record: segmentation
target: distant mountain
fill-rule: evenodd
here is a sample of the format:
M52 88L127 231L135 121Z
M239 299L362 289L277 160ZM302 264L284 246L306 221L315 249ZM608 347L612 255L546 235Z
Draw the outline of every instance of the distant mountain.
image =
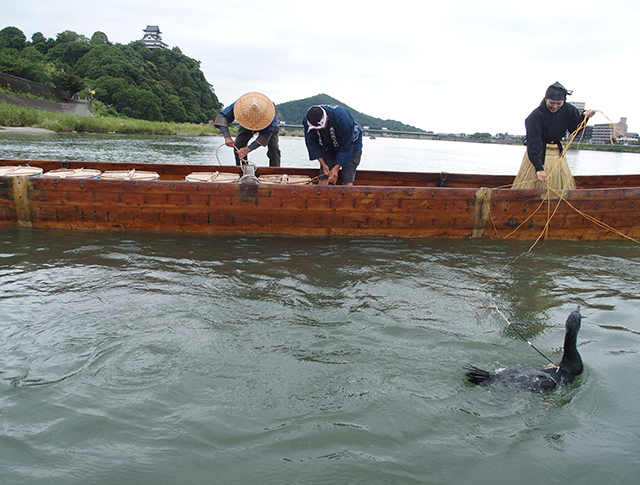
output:
M407 125L395 120L385 120L360 113L347 105L326 94L318 94L318 95L299 100L286 102L276 105L278 117L279 121L283 121L287 124L296 125L301 125L304 117L307 111L310 106L323 104L330 105L338 105L348 109L351 114L358 123L362 126L367 126L373 129L380 129L385 127L392 131L404 131L423 132L425 131L413 126Z

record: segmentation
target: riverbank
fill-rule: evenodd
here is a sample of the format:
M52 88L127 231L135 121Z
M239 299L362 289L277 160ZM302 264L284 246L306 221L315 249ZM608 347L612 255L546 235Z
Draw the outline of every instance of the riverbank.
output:
M0 93L0 134L18 133L31 134L74 133L132 134L147 135L174 135L215 136L220 134L219 130L210 124L199 124L154 122L123 117L106 116L100 112L100 104L95 108L96 116L73 114L73 107L65 106L70 103L56 103ZM613 152L640 153L640 146L610 145L591 145L574 143L571 148L583 150ZM462 138L447 138L442 140L466 143L485 144L520 145L521 142L497 140ZM301 132L280 132L280 136L301 136Z
M123 117L104 116L97 110L96 116L88 116L57 111L42 110L23 106L18 106L4 102L0 102L0 127L11 128L34 128L46 131L38 131L38 133L54 132L59 133L94 133L117 134L160 135L171 135L184 134L204 136L212 136L220 133L213 125L180 124L174 123L154 122ZM27 98L20 98L27 103L34 103L43 101ZM10 131L0 129L0 133L9 133ZM63 103L49 103L58 105Z

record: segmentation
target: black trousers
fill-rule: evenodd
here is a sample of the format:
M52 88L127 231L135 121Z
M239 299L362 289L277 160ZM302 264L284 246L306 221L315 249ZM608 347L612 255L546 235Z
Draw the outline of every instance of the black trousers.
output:
M276 126L268 143L267 148L267 154L269 161L269 167L280 167L281 161L281 152L279 148L279 127ZM238 133L235 140L235 146L239 149L247 146L249 142L256 132L239 127ZM240 165L240 160L235 152L236 165Z

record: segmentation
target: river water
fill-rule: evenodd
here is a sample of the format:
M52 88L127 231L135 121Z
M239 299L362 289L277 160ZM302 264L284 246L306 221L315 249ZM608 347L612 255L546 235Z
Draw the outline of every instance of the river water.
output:
M209 164L234 164L233 153L219 136L196 137L190 136L135 136L54 134L50 135L14 135L0 134L0 158L139 162ZM377 170L494 174L517 174L524 152L524 147L520 145L502 145L378 137L374 139L365 138L360 169ZM640 174L640 153L615 153L570 150L567 155L569 165L574 175L611 174ZM282 154L282 167L317 167L317 162L309 162L303 137L279 137ZM261 149L252 153L249 158L260 167L268 165L266 150Z
M640 472L640 421L637 417L640 363L640 248L633 242L542 242L528 252L532 244L509 241L253 237L41 230L0 227L0 475L2 484L398 483L470 484L635 483ZM219 138L63 136L48 137L0 137L0 158L215 162ZM519 337L490 305L495 305L533 345L555 362L560 362L565 317L580 304L583 319L578 341L586 371L571 385L543 395L477 387L465 382L463 365L471 364L490 369L521 363L543 365L547 362ZM450 143L430 149L435 142L379 139L366 141L369 168L403 169L417 165L436 171L516 173L522 148ZM306 163L300 139L283 138L283 165ZM609 171L631 172L640 157L615 155L600 162ZM578 153L573 173L588 172L590 164ZM378 141L387 152L373 148Z

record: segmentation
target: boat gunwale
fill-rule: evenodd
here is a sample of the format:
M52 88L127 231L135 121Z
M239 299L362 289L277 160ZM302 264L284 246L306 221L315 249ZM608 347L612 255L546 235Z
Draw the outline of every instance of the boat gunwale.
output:
M509 186L515 176L511 175L499 175L429 172L406 172L367 170L360 170L353 187L360 188L366 187L392 189L400 188L459 189L476 190L480 188L488 188L494 191L514 191L520 194L546 194L546 189L514 189ZM192 182L183 179L190 173L217 171L242 175L240 167L233 165L205 165L84 161L39 160L32 159L0 159L0 166L14 165L35 166L46 166L46 171L58 168L112 168L116 170L132 169L159 172L160 179L147 182L155 184L172 183L208 185L238 185L232 182ZM587 190L610 189L630 189L640 186L640 174L589 175L575 176L578 187L564 192L564 197ZM258 166L256 175L280 174L317 176L318 170L314 168L294 167L266 167ZM329 190L346 190L350 187L341 184L323 186L316 184L258 184L276 187L325 187ZM147 181L108 180L115 183L129 182L138 183ZM485 182L492 181L496 183L472 183L475 179ZM181 178L162 179L163 175ZM81 182L87 182L94 179L76 179ZM73 179L56 179L68 181ZM625 180L631 183L624 184Z

